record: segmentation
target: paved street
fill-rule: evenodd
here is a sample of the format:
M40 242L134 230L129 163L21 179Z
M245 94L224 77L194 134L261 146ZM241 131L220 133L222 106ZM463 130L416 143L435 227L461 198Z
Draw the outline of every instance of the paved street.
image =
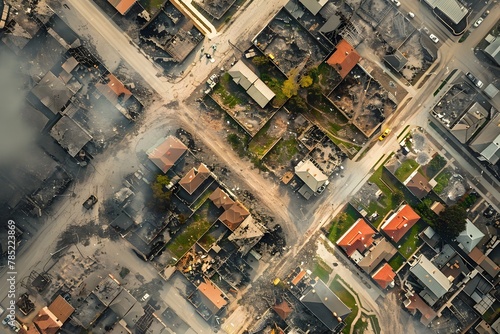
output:
M113 149L114 156L105 153L91 162L97 172L90 174L85 181L75 186L76 197L68 197L58 202L53 209L54 215L49 217L37 236L28 242L34 246L25 248L18 256L19 277L24 277L34 268L42 267L48 253L53 252L59 232L70 222L77 222L97 218L82 209L81 205L94 185L111 184L120 176L113 176L111 172L118 162L123 163L123 169L132 171L138 167L137 157L130 159L130 151L137 146L141 136L152 128L174 121L182 125L208 146L235 175L239 174L240 182L245 182L262 203L269 208L278 219L284 222L289 245L293 246L286 258L297 253L300 248L322 225L327 224L330 220L369 177L374 164L381 157L399 147L396 136L407 124L423 126L429 133L434 134L427 121L427 113L434 103L433 92L453 68L474 72L485 83L492 82L494 74L485 70L475 57L473 49L495 22L495 15L488 16L480 27L474 30L464 43L458 44L456 40L421 4L415 1L401 5L416 13L416 20L440 38L438 61L427 71L431 76L420 90L409 87L408 104L383 126L392 128L393 134L382 142L377 142L360 162L346 161L344 177L334 180L321 199L308 206L301 212L295 207L290 206L291 200L271 180L254 168L250 162L241 160L231 149L219 132L205 125L199 111L187 105L186 100L196 93L201 83L226 60L231 57L234 50L228 41L248 40L254 36L288 0L253 0L244 11L235 15L231 26L212 39L204 41L206 50L214 43L218 44L215 63L193 62L183 78L174 83L161 76L158 68L130 42L128 37L91 1L67 0L70 9L62 8L60 14L78 32L86 26L73 26L75 22L86 21L86 25L95 32L95 43L104 63L116 63L117 55L142 77L143 81L157 93L160 99L145 115L137 132L139 138L133 138L131 133ZM500 198L497 188L484 184L484 189L488 190L493 198ZM171 109L161 106L172 100L180 101L179 105ZM193 329L199 333L203 332L203 323L194 322ZM100 186L98 195L105 197L110 190ZM0 290L6 292L6 281L2 280ZM180 314L184 321L190 321L188 314ZM475 170L464 161L466 170ZM498 96L494 103L497 109L500 105ZM174 302L173 308L177 311L178 306ZM102 48L109 49L100 53ZM446 149L448 144L441 143ZM443 140L436 136L438 142Z

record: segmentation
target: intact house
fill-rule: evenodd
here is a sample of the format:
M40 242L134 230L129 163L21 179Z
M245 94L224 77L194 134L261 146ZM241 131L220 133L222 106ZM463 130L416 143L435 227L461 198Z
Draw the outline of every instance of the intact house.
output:
M457 242L459 242L459 247L463 249L466 253L470 253L478 244L485 235L468 219L466 219L466 223L465 230L460 233L456 239Z
M382 289L386 289L388 286L393 287L394 287L394 279L396 275L392 268L388 263L384 263L381 267L372 274L372 278Z
M381 230L392 240L397 244L409 230L419 221L420 217L408 204L403 205L382 224Z
M337 333L341 331L344 326L344 321L351 312L351 310L340 300L336 294L332 292L324 282L318 279L307 288L299 299L302 304L331 331Z
M166 173L184 156L188 149L180 140L173 136L168 136L166 139L162 139L158 142L151 148L147 152L149 160L164 173Z
M411 266L410 271L418 280L424 288L419 294L429 305L433 305L451 289L452 281L447 277L428 259L421 253L410 265Z
M240 85L255 102L262 108L263 108L274 98L275 94L244 62L240 60L231 68L228 72L231 76L236 84Z
M352 45L347 42L346 40L342 39L337 45L334 52L326 62L336 70L342 78L345 78L351 71L360 60L361 58L359 54L355 50Z
M108 1L121 15L125 15L133 6L135 4L136 0L108 0Z
M192 294L187 298L191 303L195 307L197 311L205 320L209 320L213 316L218 314L228 303L228 299L220 289L209 279L205 277L204 280Z
M348 256L353 261L368 274L384 289L391 283L395 275L391 268L386 266L386 261L389 261L397 252L396 248L385 238L377 235L377 233L364 219L360 218L338 239L337 245L343 249ZM382 280L390 280L386 283ZM391 274L388 269L392 272Z
M314 194L321 193L328 184L328 177L310 160L306 160L298 163L298 164L295 168L295 173L298 178L304 182L304 185L299 189L299 193L305 198L308 199Z
M479 154L478 160L488 162L493 165L497 163L500 159L500 112L488 123L470 143L469 145L472 150Z
M432 188L431 184L427 180L422 174L415 170L403 183L414 196L421 200L423 198L428 195Z

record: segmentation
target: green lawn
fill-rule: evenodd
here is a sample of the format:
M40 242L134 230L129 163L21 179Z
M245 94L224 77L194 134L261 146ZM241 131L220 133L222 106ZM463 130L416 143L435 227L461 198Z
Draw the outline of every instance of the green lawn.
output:
M419 165L415 160L411 159L406 159L395 172L394 174L399 181L404 182L412 173Z
M323 282L327 283L330 275L332 273L333 269L326 264L321 258L315 257L314 267L312 271L312 277L319 277Z
M440 194L448 185L450 178L452 175L451 171L444 169L439 175L435 177L435 181L437 182L436 186L433 189L436 194Z
M388 263L392 268L395 272L401 268L406 261L406 260L400 253L396 253L388 262Z
M444 168L447 162L445 158L438 154L437 153L425 167L425 174L430 180L440 172L442 168Z
M269 136L268 132L271 125L271 121L268 121L254 137L250 142L248 147L250 152L254 153L260 160L269 149L279 138Z
M282 165L290 162L295 155L299 152L297 141L294 137L291 137L286 139L282 139L270 150L266 156L265 160L271 162L275 162L278 164Z
M419 220L407 233L400 241L398 244L400 246L399 251L407 260L423 242L421 238L417 235L421 232L427 227L427 224L421 220Z
M364 334L368 327L368 322L363 320L362 318L359 318L354 327L353 333L356 334Z
M208 198L209 198L213 191L209 189L207 189L197 200L192 206L192 210L195 211L203 205Z
M354 224L357 219L361 217L351 204L347 204L344 210L336 216L332 222L328 239L334 243Z
M242 104L242 100L235 95L229 92L230 89L233 88L237 89L239 86L231 87L232 82L229 74L225 73L221 78L220 82L216 85L213 92L217 95L220 95L223 104L231 108L235 107L237 105Z
M352 311L349 315L345 320L346 326L343 331L343 333L350 333L350 329L352 325L352 322L355 318L358 312L358 305L356 305L356 301L353 295L339 283L340 276L336 275L334 279L330 285L330 288L344 304L352 310Z
M380 334L381 332L381 330L378 319L375 315L367 315L372 325L373 331L374 329L375 334Z
M168 244L167 249L178 259L184 255L195 243L211 226L214 223L210 223L207 219L207 217L197 213L190 219L185 223L189 225ZM198 212L205 211L200 209Z

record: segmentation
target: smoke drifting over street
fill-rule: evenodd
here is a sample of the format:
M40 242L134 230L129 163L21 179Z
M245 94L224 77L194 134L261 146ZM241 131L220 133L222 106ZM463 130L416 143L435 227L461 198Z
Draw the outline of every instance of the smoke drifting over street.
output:
M32 143L34 136L34 129L30 128L23 118L22 113L22 109L25 103L25 96L27 92L23 86L23 77L20 71L21 64L12 54L0 51L0 165L9 164L16 157L22 155L26 148Z

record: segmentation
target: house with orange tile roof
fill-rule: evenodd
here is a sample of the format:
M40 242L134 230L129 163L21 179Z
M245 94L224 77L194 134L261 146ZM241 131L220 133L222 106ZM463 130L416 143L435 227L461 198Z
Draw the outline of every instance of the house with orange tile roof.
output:
M397 212L390 216L384 223L381 228L382 232L383 230L387 236L395 242L399 242L408 231L419 221L420 217L409 205L405 204L400 207Z
M338 246L342 247L349 257L350 257L357 251L362 254L373 242L373 237L376 231L368 225L364 219L360 218L351 226L337 242Z
M191 195L196 191L201 184L211 176L211 172L205 164L201 163L198 168L192 168L179 182L180 186L187 192Z
M33 321L34 324L38 330L42 334L56 334L62 326L64 324L47 308L49 307L44 307L38 314Z
M388 263L384 263L380 268L376 270L372 276L372 277L382 289L386 289L392 282L392 287L396 274Z
M204 319L208 320L214 315L218 313L221 309L227 305L227 299L223 292L209 279L205 277L203 282L198 286L197 290L192 293L187 299L194 305L198 312Z
M361 58L359 54L355 50L346 40L342 39L337 45L335 51L326 62L336 70L342 78L345 78L351 71Z
M281 319L286 320L288 317L293 311L293 310L288 303L284 300L282 302L273 306L272 309L279 315Z
M169 169L173 167L180 158L184 156L188 149L179 139L173 136L168 136L167 138L157 143L151 148L147 151L148 157L163 173L166 173Z
M210 195L209 199L213 202L215 206L219 208L222 207L225 211L229 208L234 204L234 200L232 200L230 196L223 190L219 187Z
M48 307L48 308L56 317L58 319L63 323L65 323L67 319L72 315L75 310L73 306L68 303L60 294Z
M221 214L221 215L218 219L232 231L234 231L250 214L247 208L243 206L243 204L237 201Z
M132 7L135 4L136 0L108 0L108 1L121 15L125 15Z
M108 100L110 102L114 105L123 103L127 101L132 95L132 94L117 77L110 73L106 78L107 83L102 83L100 82L95 85L97 90L103 94Z

